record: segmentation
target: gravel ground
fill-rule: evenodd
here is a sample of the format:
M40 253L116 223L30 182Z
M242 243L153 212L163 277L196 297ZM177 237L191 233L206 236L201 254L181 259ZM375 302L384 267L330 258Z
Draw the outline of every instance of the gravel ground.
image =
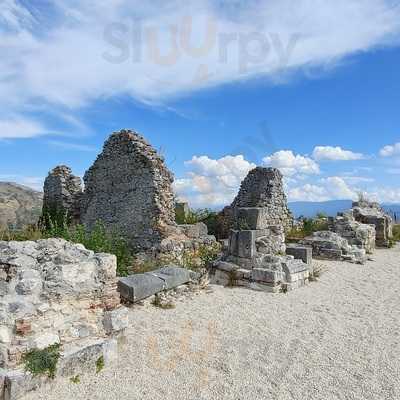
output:
M319 262L326 270L319 281L291 293L274 295L246 290L212 287L212 293L202 293L170 310L161 310L149 305L131 309L131 328L128 332L127 348L116 366L110 367L99 374L82 376L80 384L73 384L68 380L61 380L27 396L24 400L82 400L233 399L294 399L299 400L318 399L325 400L338 399L365 400L400 399L400 247L390 250L379 250L365 266L334 262Z

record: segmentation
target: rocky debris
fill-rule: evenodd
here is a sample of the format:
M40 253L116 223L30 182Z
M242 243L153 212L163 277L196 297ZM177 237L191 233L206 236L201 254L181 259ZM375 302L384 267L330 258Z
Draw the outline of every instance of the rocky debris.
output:
M363 264L367 261L367 257L365 249L362 249L354 245L349 245L348 241L340 236L336 233L328 231L313 232L313 235L302 240L299 244L312 247L313 257L316 258L331 260L340 260Z
M22 229L30 225L37 224L41 214L43 194L24 186L13 183L4 182L0 182L0 231L5 228L14 229Z
M361 223L366 224L374 225L376 230L376 245L382 247L390 247L393 236L393 218L382 209L378 203L376 203L365 201L353 202L353 209L352 209L355 220Z
M128 130L122 130L111 135L104 145L103 151L97 158L94 164L86 173L84 178L85 188L82 205L82 221L89 229L93 228L97 221L101 221L110 231L114 230L122 234L134 249L147 250L159 245L164 238L177 233L177 227L175 221L175 209L174 194L172 189L173 177L170 171L166 167L163 159L151 145L141 136L135 132Z
M350 245L358 247L365 250L367 254L371 254L375 251L376 233L375 225L368 225L356 221L353 209L340 214L335 218L330 218L329 223L329 229L348 241Z
M287 199L283 187L283 179L282 175L278 169L258 167L249 172L249 173L242 183L238 195L230 206L225 208L218 216L218 229L220 239L228 238L230 229L238 229L237 224L241 225L241 217L237 215L237 209L242 209L241 213L245 213L245 220L252 226L256 223L256 228L247 227L247 229L260 229L261 226L283 226L285 230L290 229L293 224L293 217L287 205ZM257 209L260 211L251 211L251 209ZM250 213L256 213L251 216Z
M128 315L120 303L116 279L116 256L104 254L96 254L80 245L70 243L60 239L49 239L32 242L0 242L0 363L0 370L4 369L5 383L9 392L22 393L25 389L12 389L22 386L17 382L24 381L22 388L27 388L33 381L29 374L21 374L18 370L22 368L22 358L25 353L34 349L44 349L56 343L61 344L63 350L73 346L80 351L84 351L88 340L99 340L103 343L111 343L112 338L124 330L128 324Z
M191 271L187 269L174 266L169 266L147 273L134 275L127 277L121 278L118 283L119 292L124 300L130 303L135 303L161 292L170 290L189 282L194 278L195 274Z
M46 222L48 218L57 220L61 218L67 218L67 221L75 224L80 222L80 204L82 193L82 183L80 178L73 175L71 169L68 167L63 165L57 167L50 171L44 183L44 192L42 216Z

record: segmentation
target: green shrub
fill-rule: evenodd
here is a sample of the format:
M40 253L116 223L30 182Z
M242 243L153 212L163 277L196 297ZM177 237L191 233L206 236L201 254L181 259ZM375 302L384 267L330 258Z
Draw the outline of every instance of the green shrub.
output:
M293 228L287 235L288 240L295 239L302 239L313 234L315 232L321 231L325 231L329 229L328 223L325 217L321 217L323 218L318 218L314 219L310 218L303 218L303 225L301 229Z
M35 376L48 374L47 375L49 378L54 379L56 372L57 364L60 357L60 344L56 344L45 348L47 349L39 350L35 349L27 353L23 356L23 361L25 364L25 369L31 373Z
M393 230L393 240L396 242L400 242L400 225L398 224L399 225L394 225Z

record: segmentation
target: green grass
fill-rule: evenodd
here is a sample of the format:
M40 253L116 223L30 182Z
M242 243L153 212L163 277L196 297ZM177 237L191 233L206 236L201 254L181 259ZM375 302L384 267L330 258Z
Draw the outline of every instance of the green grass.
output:
M96 373L99 374L105 367L105 362L103 354L102 356L100 356L96 362Z
M325 231L329 229L328 223L325 219L317 218L319 219L306 218L303 225L302 229L298 229L294 228L287 234L287 238L290 242L290 240L299 240L311 235L315 232L321 231Z
M35 349L23 355L23 361L25 365L25 370L30 372L33 376L46 375L53 380L56 374L57 364L60 357L60 344L56 344L45 348L47 349L39 350Z

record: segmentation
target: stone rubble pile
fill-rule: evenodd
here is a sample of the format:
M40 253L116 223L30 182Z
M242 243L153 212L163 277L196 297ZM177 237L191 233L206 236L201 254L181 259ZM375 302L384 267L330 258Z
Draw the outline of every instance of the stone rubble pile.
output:
M230 226L234 229L230 229L228 250L222 261L216 262L213 266L211 273L211 281L218 284L243 286L258 290L277 292L284 290L291 290L304 285L308 282L310 267L300 259L295 259L293 255L285 255L285 225L289 224L290 214L287 207L286 197L283 190L282 176L278 170L270 168L255 168L243 182L238 196L231 207L231 217Z
M347 240L336 233L328 231L322 231L318 232L314 232L311 236L300 241L300 244L311 247L313 256L315 258L331 260L340 260L363 264L368 260L366 250L355 245L350 245Z
M15 399L37 385L40 381L24 371L23 355L34 349L45 349L54 344L61 344L62 354L58 371L63 376L71 371L76 374L82 366L82 360L92 360L92 365L99 356L115 357L117 339L128 325L127 309L121 306L117 290L116 269L116 258L112 255L94 253L77 244L72 244L60 239L48 239L35 242L0 242L0 375L4 384L0 388L0 399Z

